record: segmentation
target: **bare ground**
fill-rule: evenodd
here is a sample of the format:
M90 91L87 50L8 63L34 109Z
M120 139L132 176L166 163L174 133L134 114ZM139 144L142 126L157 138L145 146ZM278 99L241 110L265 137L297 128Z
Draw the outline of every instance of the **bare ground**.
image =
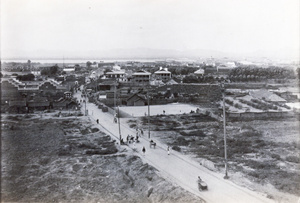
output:
M253 190L267 192L269 198L273 199L278 202L296 202L300 195L300 158L299 156L300 152L299 121L295 119L287 119L285 120L239 122L227 123L227 140L228 164L230 179L238 184ZM218 122L204 115L197 115L182 115L156 116L151 118L151 134L165 143L171 146L173 150L180 151L197 159L201 163L206 163L208 168L224 173L224 147L223 126L222 122ZM131 127L135 127L136 122L144 124L143 128L147 130L147 118L142 118L137 122L133 119L128 121Z
M51 118L51 116L41 118L34 115L29 116L15 115L7 115L2 117L1 156L2 172L1 183L1 202L202 202L202 200L180 188L169 183L158 175L156 169L142 162L140 158L131 151L127 151L124 147L120 148L110 137L93 126L83 117Z

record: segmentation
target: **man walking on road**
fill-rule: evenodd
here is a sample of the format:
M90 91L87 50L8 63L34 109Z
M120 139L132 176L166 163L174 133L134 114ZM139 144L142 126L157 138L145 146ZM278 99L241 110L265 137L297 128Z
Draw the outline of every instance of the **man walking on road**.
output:
M168 155L170 155L170 150L168 145L167 150Z
M145 151L146 151L144 146L142 150L142 151L145 156Z

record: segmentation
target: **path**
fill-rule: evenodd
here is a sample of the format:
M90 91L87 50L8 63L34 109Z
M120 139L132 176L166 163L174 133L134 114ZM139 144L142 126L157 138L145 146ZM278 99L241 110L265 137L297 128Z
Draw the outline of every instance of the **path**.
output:
M150 148L148 136L148 132L145 132L139 143L136 144L137 154L146 162L155 167L164 178L171 182L180 186L190 192L202 198L210 203L217 203L221 202L226 203L232 203L236 202L241 203L253 203L260 202L265 203L274 202L274 201L265 197L264 195L239 186L228 180L223 179L224 174L220 174L209 170L190 158L175 151L171 151L170 155L167 154L167 145L160 143L153 135L152 139L157 143L156 149ZM94 121L96 124L96 119L99 119L99 125L103 127L104 130L119 142L119 131L118 124L113 122L113 117L109 112L103 113L96 105L87 102L86 105L89 115ZM121 134L125 142L127 134L135 136L135 130L130 128L126 122L121 119ZM208 184L208 191L198 191L197 182L197 177L199 176ZM142 154L142 149L143 145L146 149L145 155ZM80 100L80 92L74 95ZM85 106L82 102L82 109L84 110ZM133 144L128 146L132 148Z

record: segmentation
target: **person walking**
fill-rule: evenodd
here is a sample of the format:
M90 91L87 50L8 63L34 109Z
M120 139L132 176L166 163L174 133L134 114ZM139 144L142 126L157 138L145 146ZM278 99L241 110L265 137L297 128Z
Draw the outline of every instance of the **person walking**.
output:
M96 120L97 124L99 124L99 119Z
M167 150L168 155L170 155L170 149L168 145Z
M145 154L146 150L144 146L142 150L142 151L145 156Z

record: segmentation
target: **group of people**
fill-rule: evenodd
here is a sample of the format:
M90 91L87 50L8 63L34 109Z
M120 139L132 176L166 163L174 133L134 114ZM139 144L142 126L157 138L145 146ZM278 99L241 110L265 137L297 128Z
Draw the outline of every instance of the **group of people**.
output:
M128 144L137 142L135 143L139 143L140 141L139 142L139 137L137 134L136 137L132 136L133 135L128 135L126 139L127 143Z

